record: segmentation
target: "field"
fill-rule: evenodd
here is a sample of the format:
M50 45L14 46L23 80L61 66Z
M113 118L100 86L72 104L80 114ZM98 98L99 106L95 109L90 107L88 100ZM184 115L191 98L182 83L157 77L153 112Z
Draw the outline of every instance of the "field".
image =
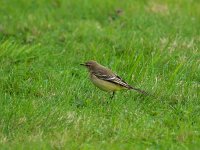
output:
M199 149L200 145L200 36L200 2L196 0L138 0L116 1L98 0L38 0L34 1L20 0L0 0L0 149L105 149L109 150L136 149L186 149ZM151 96L145 96L133 91L125 91L117 92L114 99L110 100L110 94L99 90L89 81L87 70L79 64L89 60L95 60L110 68L130 84L149 92Z

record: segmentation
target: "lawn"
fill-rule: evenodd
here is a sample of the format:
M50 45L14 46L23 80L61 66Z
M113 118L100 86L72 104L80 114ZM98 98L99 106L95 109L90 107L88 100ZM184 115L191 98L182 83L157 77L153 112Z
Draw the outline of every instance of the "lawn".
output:
M131 0L123 1L117 0L113 1L101 0L34 0L0 0L0 149L105 149L109 150L138 149L193 149L199 149L200 145L200 45L200 2L196 0ZM151 96L145 96L133 91L125 91L117 92L114 99L110 100L110 94L99 90L89 81L87 70L79 64L89 60L95 60L111 69L132 85L147 91Z

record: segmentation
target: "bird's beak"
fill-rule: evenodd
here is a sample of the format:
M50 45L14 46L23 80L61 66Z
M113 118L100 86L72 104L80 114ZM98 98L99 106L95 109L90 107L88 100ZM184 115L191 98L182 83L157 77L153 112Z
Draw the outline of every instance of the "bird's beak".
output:
M87 66L83 63L82 63L79 65L85 66Z

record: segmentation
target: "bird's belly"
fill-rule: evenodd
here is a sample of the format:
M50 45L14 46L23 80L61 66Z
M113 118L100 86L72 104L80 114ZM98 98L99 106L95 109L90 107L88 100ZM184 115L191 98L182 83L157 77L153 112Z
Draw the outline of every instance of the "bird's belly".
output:
M119 85L106 81L99 79L95 76L93 75L91 78L92 81L95 86L96 86L102 90L110 92L113 91L117 91L122 89L124 88Z

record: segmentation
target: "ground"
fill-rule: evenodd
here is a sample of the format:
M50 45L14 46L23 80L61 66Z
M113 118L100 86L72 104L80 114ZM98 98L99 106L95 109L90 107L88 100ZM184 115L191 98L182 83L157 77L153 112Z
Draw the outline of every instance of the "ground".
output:
M125 1L89 0L50 0L38 0L34 1L18 0L7 1L3 0L0 3L0 105L0 148L6 149L115 149L200 149L200 102L199 98L200 68L200 55L199 51L200 45L200 2L196 0L145 0L137 1L129 0ZM95 60L111 69L131 85L147 91L151 95L145 96L133 91L125 91L117 92L114 99L110 100L110 94L96 89L88 79L87 70L79 64L89 60Z

